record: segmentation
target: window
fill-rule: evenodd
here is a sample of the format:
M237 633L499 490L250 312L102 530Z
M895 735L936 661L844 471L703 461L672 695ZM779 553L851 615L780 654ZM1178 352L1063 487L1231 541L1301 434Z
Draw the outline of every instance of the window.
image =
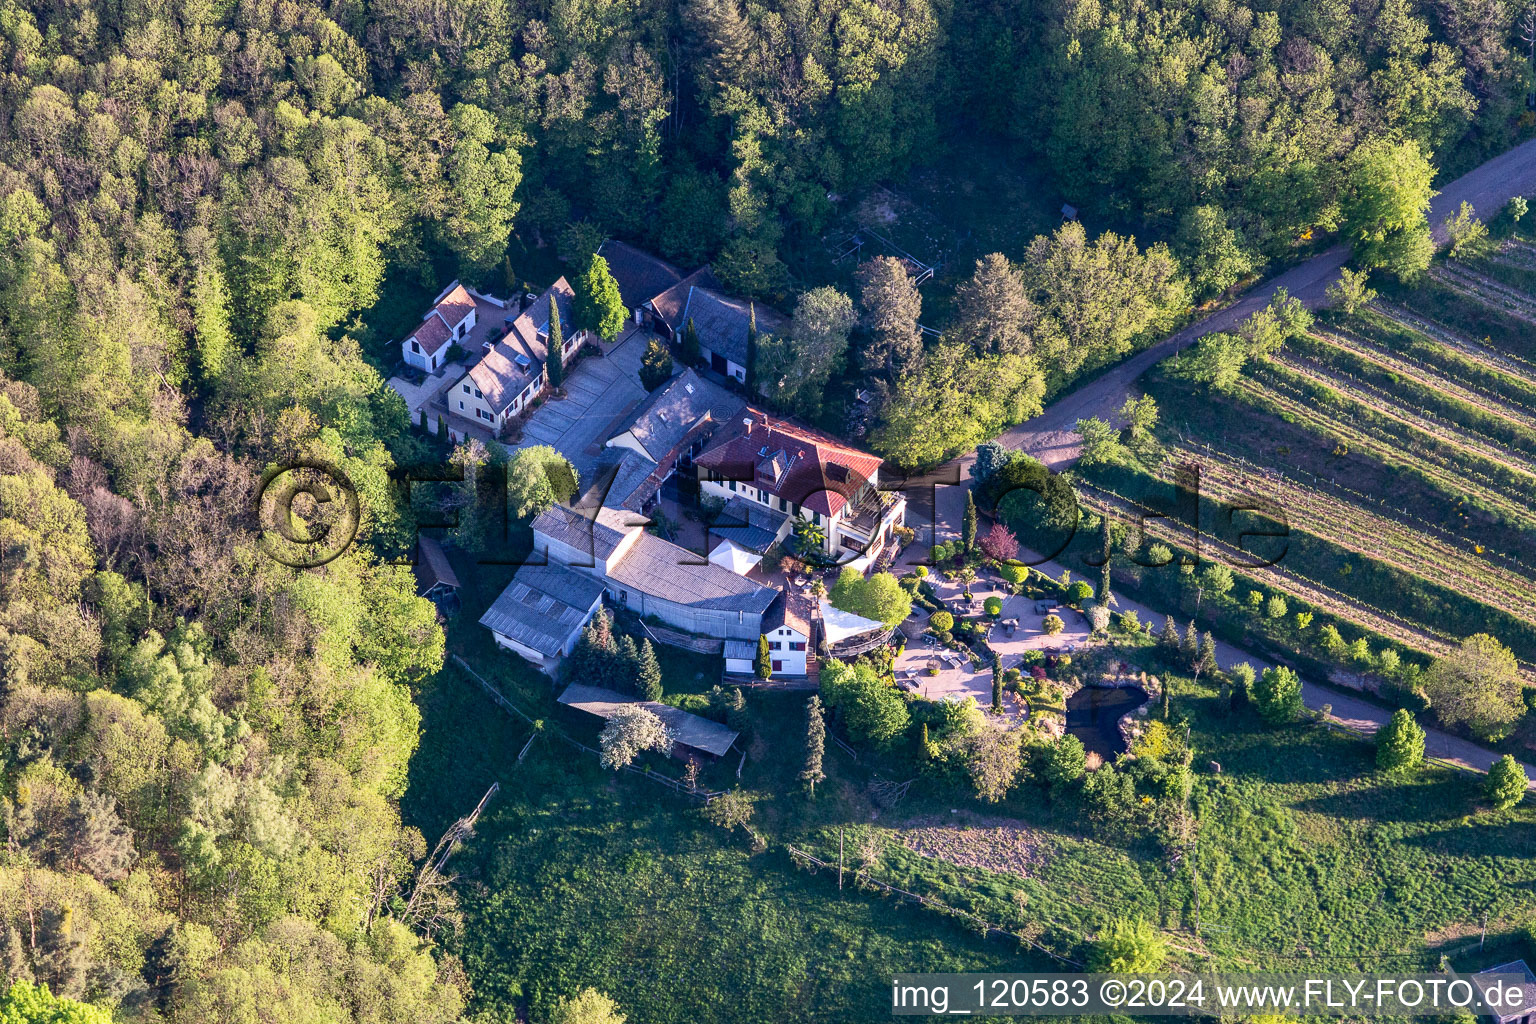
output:
M794 652L805 652L808 643L801 641L790 641L790 650Z
M821 525L821 514L813 509L811 516L813 524L817 525Z
M463 410L465 407L464 403L461 399L458 403L459 410Z
M783 664L781 660L775 659L772 662L772 671L777 672L783 671Z
M736 487L736 480L732 480L728 482L730 491L735 492L737 488Z
M479 388L474 388L474 396L478 399L483 398L483 395Z
M462 391L465 395L471 393L471 389L468 383L462 385Z
M768 646L771 651L778 651L782 650L782 642L778 641L770 641Z
M411 351L419 355L422 351L417 341L413 338L411 341Z

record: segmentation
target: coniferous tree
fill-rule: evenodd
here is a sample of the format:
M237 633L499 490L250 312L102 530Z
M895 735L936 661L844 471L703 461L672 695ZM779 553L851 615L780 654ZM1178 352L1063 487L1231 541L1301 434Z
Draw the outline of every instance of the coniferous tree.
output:
M1104 515L1101 519L1101 532L1100 536L1102 561L1100 582L1097 592L1097 600L1102 607L1109 608L1113 602L1111 565L1112 547L1108 517Z
M1003 674L1000 655L994 650L992 661L992 703L993 711L1002 711Z
M963 519L962 536L964 549L968 554L974 550L977 530L977 509L975 503L973 490L968 490L966 496L966 506Z
M1165 617L1165 624L1158 638L1158 647L1162 654L1171 661L1175 659L1181 647L1181 642L1179 630L1171 615Z
M1182 637L1179 650L1183 663L1193 670L1198 658L1200 638L1195 621L1191 621L1186 632Z
M745 385L749 393L754 393L757 387L756 376L757 353L758 347L758 330L754 303L749 303L749 318L745 373Z
M660 699L663 693L661 668L653 646L648 638L641 640L639 652L638 683L637 691L642 698L653 701Z
M610 678L614 689L624 692L636 694L640 694L640 653L632 635L625 634L619 637L615 645L615 652L611 662Z
M757 678L766 680L772 676L772 660L767 637L760 634L754 665L754 672Z
M1213 672L1217 670L1216 643L1212 633L1208 630L1201 638L1197 656L1193 670L1195 679L1198 680L1202 672Z
M1376 758L1379 769L1390 772L1405 771L1417 767L1423 762L1426 734L1406 709L1399 708L1377 732L1376 741L1377 753Z
M688 317L684 327L681 349L681 357L685 366L696 366L701 362L702 352L699 337L692 317Z
M807 747L805 767L800 774L800 779L806 783L813 799L816 784L825 779L824 764L825 723L819 696L812 694L807 705Z
M547 368L549 387L556 390L562 386L564 377L563 360L563 331L558 304L552 295L549 304L550 308L547 338L548 346Z

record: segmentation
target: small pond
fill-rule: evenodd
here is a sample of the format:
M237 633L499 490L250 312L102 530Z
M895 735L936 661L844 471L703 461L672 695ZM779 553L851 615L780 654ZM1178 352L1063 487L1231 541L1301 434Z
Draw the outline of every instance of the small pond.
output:
M1084 687L1067 700L1066 731L1078 737L1088 751L1096 752L1108 762L1127 749L1117 725L1121 717L1146 703L1149 698L1147 693L1139 687Z

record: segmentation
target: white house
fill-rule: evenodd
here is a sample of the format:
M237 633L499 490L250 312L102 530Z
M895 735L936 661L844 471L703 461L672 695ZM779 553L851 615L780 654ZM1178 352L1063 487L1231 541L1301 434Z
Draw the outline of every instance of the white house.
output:
M407 364L429 372L433 372L442 367L450 346L465 339L478 323L477 299L456 279L437 297L415 332L402 341L402 357Z
M810 522L822 531L824 554L844 562L863 557L872 562L894 543L894 529L904 524L905 498L900 493L878 489L879 457L853 449L820 432L770 417L749 407L736 430L722 436L695 458L702 493L726 499L739 498L750 504Z
M774 676L802 677L807 675L811 655L812 625L804 616L798 596L781 593L762 619L762 637L768 644L771 670ZM733 640L725 644L725 672L731 675L753 675L756 669L757 641Z
M590 332L570 327L574 292L562 276L512 321L506 334L499 341L483 343L483 355L464 377L441 396L449 412L448 431L453 441L461 440L466 432L453 421L460 417L494 433L512 419L527 411L548 386L550 303L558 303L564 335L559 355L562 367L569 363L583 344L590 340Z

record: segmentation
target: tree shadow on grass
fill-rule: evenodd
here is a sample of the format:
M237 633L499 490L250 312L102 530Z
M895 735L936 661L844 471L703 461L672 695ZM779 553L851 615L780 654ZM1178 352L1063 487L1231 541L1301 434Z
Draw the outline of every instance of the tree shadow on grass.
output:
M1321 796L1299 801L1293 805L1297 809L1336 818L1405 823L1430 823L1456 821L1466 816L1472 794L1466 782L1445 773L1409 778L1398 778L1375 772L1374 764L1363 765L1358 785Z
M1536 822L1528 819L1513 819L1506 815L1490 815L1484 820L1476 820L1441 830L1403 838L1401 842L1441 855L1459 857L1486 857L1490 856L1529 857L1536 853Z

